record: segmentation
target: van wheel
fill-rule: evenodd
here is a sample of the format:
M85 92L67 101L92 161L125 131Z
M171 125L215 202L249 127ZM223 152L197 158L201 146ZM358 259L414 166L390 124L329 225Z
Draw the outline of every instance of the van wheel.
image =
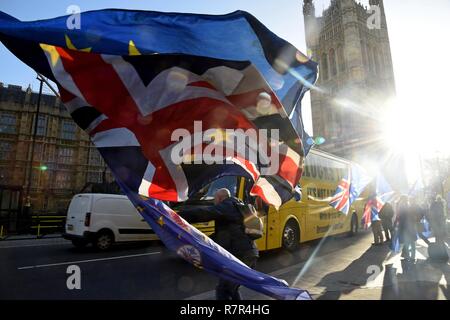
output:
M353 213L350 224L350 227L349 236L355 236L358 232L358 219L356 213Z
M299 248L300 236L300 230L298 224L295 220L289 220L286 224L283 230L282 239L282 247L287 250L290 251L294 251Z
M112 245L114 241L114 237L112 233L107 230L103 230L105 231L100 231L95 238L93 244L96 249L103 251L108 250Z
M88 242L88 241L81 239L74 239L71 241L73 245L77 248L83 248L87 246Z

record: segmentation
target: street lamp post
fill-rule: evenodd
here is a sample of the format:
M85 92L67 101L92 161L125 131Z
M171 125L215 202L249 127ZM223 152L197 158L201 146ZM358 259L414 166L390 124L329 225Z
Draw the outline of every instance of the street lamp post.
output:
M31 204L30 194L32 174L35 143L37 133L41 101L43 86L44 82L52 92L58 97L60 97L58 93L51 85L41 74L37 74L37 79L40 83L39 92L37 102L36 111L36 115L34 121L34 128L32 137L31 141L30 160L28 166L28 173L26 189L25 198L25 202L24 207L29 211ZM49 168L45 165L40 165L39 170L45 171Z
M28 214L31 206L30 194L31 184L34 152L35 142L35 141L37 133L38 124L40 108L41 99L43 87L43 80L38 76L37 78L40 82L39 92L37 102L36 111L36 115L34 121L34 127L33 134L31 140L30 160L28 166L28 173L26 190L25 197L25 203L24 205L28 212Z

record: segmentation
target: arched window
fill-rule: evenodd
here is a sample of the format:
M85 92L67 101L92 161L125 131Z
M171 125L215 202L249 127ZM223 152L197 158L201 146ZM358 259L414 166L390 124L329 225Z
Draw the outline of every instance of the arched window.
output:
M320 70L320 74L322 75L322 79L324 80L328 80L329 75L328 72L328 58L326 53L322 54Z
M329 50L330 67L332 76L336 76L337 75L337 71L336 58L335 50L333 48Z
M344 54L344 50L342 45L339 45L338 47L337 56L338 54L338 59L339 71L341 72L345 71L346 68Z

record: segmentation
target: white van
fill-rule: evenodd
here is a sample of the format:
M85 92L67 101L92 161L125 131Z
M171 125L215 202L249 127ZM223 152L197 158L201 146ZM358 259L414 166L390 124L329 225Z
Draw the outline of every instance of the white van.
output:
M124 195L87 193L85 194L78 194L73 197L68 208L64 237L66 239L71 240L76 247L83 247L90 243L100 250L107 250L113 243L118 242L154 240L159 239L149 225L139 213L128 198Z

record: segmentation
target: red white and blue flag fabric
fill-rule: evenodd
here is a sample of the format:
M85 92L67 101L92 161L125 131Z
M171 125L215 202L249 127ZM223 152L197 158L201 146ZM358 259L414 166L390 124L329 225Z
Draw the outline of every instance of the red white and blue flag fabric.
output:
M342 179L339 184L334 195L330 201L329 205L346 215L348 214L351 204L355 201L372 179L365 171L362 167L357 164L352 164L349 168L347 176Z
M378 174L376 180L376 188L374 193L369 198L368 202L366 203L362 219L363 224L366 229L369 228L373 221L380 221L379 213L385 204L392 199L394 195L394 191L384 177L380 174Z
M255 181L250 194L259 196L266 202L278 207L291 198L302 174L304 152L298 126L294 128L288 117L299 107L301 98L317 78L317 65L288 43L271 32L250 14L240 11L221 16L120 10L113 9L80 13L81 29L67 29L67 17L29 22L22 22L0 11L0 39L18 58L57 84L62 101L77 124L88 133L113 173L117 182L165 244L191 263L217 275L280 299L310 298L303 290L288 287L285 282L249 269L192 227L159 200L183 201L203 186L224 175L245 176ZM182 127L193 137L194 145L182 154L183 158L195 158L207 148L213 146L222 139L236 139L223 133L228 129L241 130L264 130L279 129L279 137L258 141L258 161L253 161L236 146L226 164L189 163L174 164L171 158L172 150L179 145L172 138L172 133ZM259 151L261 145L271 146L275 144L279 147L275 157L280 164L272 174L261 174L266 162L260 160L267 155ZM208 142L195 140L198 129L202 135L209 133L213 138Z

